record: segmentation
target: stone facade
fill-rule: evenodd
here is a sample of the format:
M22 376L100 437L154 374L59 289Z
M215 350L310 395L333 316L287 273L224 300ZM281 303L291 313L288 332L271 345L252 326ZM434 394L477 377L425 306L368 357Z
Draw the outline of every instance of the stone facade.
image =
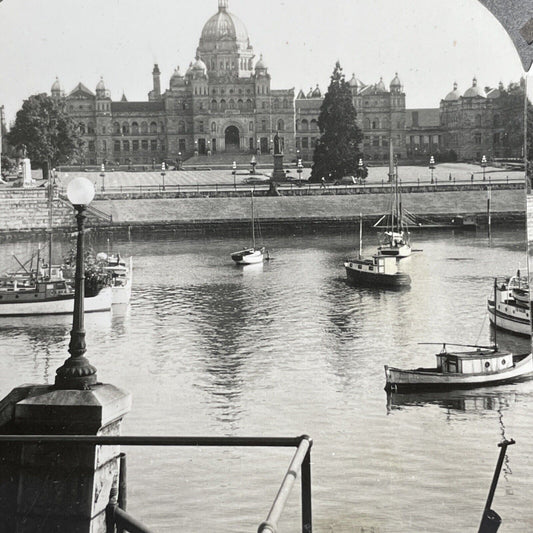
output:
M85 155L76 163L91 166L107 163L161 167L161 162L183 160L194 155L211 155L219 153L273 153L273 136L278 132L282 148L288 161L300 158L311 161L315 145L320 136L317 122L323 97L318 86L306 94L301 90L295 98L294 89L272 89L270 73L261 55L257 61L244 24L228 10L228 0L218 0L218 12L204 24L195 57L184 74L178 67L170 77L168 89L162 90L161 74L157 63L152 70L153 89L149 92L147 101L129 102L123 94L121 101L113 101L102 79L93 92L80 82L66 97L63 93L58 80L52 86L52 97L66 99L67 111L79 125L85 141ZM499 119L500 89L494 89L486 93L476 82L461 96L455 87L435 109L406 109L406 95L397 73L387 88L382 78L375 84L365 84L354 76L348 81L364 138L362 149L366 160L388 160L389 138L393 140L394 151L399 159L423 159L433 155L455 153L459 159L480 159L481 155L501 157L517 150L503 149L505 133Z

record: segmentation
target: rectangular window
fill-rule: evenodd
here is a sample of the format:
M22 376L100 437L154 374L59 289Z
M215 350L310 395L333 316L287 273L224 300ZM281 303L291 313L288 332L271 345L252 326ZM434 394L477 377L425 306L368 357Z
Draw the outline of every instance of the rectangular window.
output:
M474 136L474 141L476 145L480 145L482 141L482 138L481 133L475 133Z
M372 137L372 146L378 147L379 145L379 136L374 136L376 137Z
M107 150L107 144L106 140L103 140L102 143L102 148L105 153Z
M114 141L114 151L116 152L120 152L121 146L120 141Z
M199 131L200 133L204 133L204 123L203 121L199 121Z
M144 151L148 150L148 145L149 147L148 140L142 140L141 143L141 147Z
M130 148L130 146L129 141L125 140L124 142L123 140L123 151L125 151L129 152Z
M302 143L302 149L308 149L309 147L309 141L308 137L302 137L301 141Z
M300 149L301 146L300 139L299 137L296 137L296 149Z
M132 149L135 153L136 152L139 150L139 141L137 140L133 140L132 143Z
M151 150L152 152L156 152L157 150L157 140L151 140Z
M88 144L88 148L89 152L95 152L95 142L93 141L89 141Z

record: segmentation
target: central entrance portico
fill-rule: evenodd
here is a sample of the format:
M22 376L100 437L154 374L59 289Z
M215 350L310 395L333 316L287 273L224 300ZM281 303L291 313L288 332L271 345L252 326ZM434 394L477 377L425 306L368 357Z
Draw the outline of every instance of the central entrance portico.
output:
M240 135L239 130L236 126L228 126L225 130L225 152L240 152Z

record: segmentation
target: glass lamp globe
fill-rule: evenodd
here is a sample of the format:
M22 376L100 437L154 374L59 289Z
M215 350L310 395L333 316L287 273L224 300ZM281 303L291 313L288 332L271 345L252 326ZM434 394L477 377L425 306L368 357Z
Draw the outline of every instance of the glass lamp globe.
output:
M95 194L94 184L86 178L78 177L70 181L67 187L67 196L70 202L74 205L89 205L93 199Z

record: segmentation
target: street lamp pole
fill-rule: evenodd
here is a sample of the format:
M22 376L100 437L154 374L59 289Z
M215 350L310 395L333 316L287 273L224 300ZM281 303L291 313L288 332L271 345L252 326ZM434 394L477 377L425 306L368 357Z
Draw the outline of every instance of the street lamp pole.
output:
M234 182L234 189L236 189L236 170L237 168L236 161L233 161L232 166L232 171Z
M165 177L166 171L165 173L166 167L165 163L163 160L161 167L162 185L162 189L165 190Z
M481 165L483 172L483 181L485 181L485 171L487 164L487 160L485 155L483 155L481 161Z
M69 347L70 356L61 367L56 370L55 386L59 389L79 389L84 390L97 383L96 367L92 366L84 355L86 351L84 319L85 272L84 259L84 225L87 207L94 197L95 192L93 184L87 179L79 177L72 180L67 187L67 196L77 212L76 216L78 232L77 237L75 287L73 322Z
M360 183L363 182L364 164L362 158L360 158L358 162L358 178Z
M178 153L178 162L177 160L178 166L178 170L181 170L182 164L182 155L181 151L179 152Z
M104 192L105 190L105 165L103 162L101 165L101 171L100 175L102 178L102 182L101 191Z
M301 182L301 176L303 169L302 160L299 156L299 150L298 152L297 165L298 181Z
M256 159L254 155L253 154L250 162L251 166L251 174L255 175L255 170L257 163Z
M431 155L429 164L429 168L431 171L431 182L433 185L434 181L435 160L433 155L432 157Z

